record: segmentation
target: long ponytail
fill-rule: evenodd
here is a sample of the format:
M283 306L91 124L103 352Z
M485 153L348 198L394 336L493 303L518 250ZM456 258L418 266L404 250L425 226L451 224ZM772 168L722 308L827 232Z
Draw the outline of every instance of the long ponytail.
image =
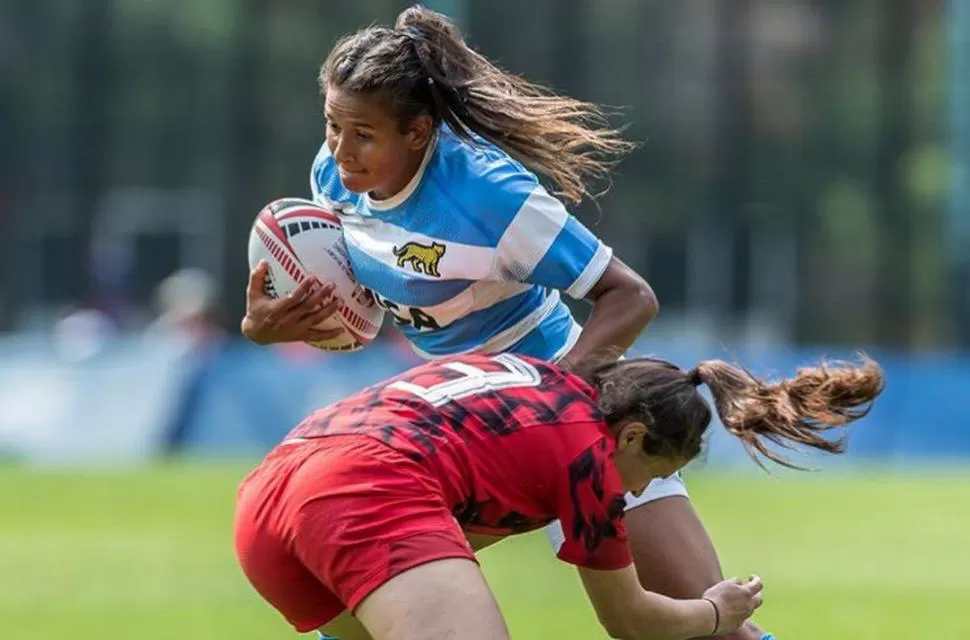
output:
M774 382L765 382L744 369L720 360L705 361L687 372L670 362L653 358L634 358L617 362L607 360L578 366L574 370L598 390L601 409L608 424L616 429L632 419L648 426L644 444L646 454L691 459L700 452L702 439L712 417L710 406L696 388L703 384L710 388L717 414L727 431L739 439L754 460L763 467L764 458L790 468L800 468L773 449L769 443L790 449L805 447L833 454L844 452L844 433L834 438L828 432L845 426L867 415L884 386L883 372L875 361L863 356L859 364L833 363L799 369L794 377Z
M760 463L763 457L788 467L798 468L769 447L766 441L787 448L806 447L834 454L843 453L845 445L845 434L826 438L827 432L843 427L867 415L873 406L872 402L884 390L884 379L881 368L872 360L864 356L860 365L833 363L799 369L794 377L771 383L764 382L743 369L719 360L704 361L687 375L709 387L718 414L725 428L742 442L754 459Z

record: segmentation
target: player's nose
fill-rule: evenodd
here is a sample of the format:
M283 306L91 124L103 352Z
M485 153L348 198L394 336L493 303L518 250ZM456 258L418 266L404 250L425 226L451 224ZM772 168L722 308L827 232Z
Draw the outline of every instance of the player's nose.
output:
M346 135L342 134L338 136L336 147L333 151L333 156L338 165L344 166L348 164L353 165L355 160L352 143Z

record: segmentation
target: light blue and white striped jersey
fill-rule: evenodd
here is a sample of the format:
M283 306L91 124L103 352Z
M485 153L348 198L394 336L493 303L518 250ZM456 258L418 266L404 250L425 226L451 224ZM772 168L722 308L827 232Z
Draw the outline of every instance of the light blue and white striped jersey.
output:
M560 201L548 194L532 173L493 144L468 144L442 125L419 170L402 192L381 202L346 190L340 181L337 167L325 143L310 170L313 199L336 212L342 219L346 244L357 280L371 290L421 356L436 357L481 349L493 353L510 351L550 360L558 359L572 347L581 331L558 293L562 291L579 300L600 280L613 252L570 214Z

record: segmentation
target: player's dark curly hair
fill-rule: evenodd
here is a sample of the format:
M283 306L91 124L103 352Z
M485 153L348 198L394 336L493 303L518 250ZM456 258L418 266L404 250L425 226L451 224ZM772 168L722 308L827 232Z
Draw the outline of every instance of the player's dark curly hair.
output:
M576 372L587 380L599 391L601 408L611 426L618 428L632 419L641 421L648 427L644 445L646 453L665 457L692 459L700 453L704 434L712 418L711 407L697 389L702 383L710 389L718 415L726 429L740 440L754 460L763 466L763 457L792 468L799 468L769 447L767 441L790 449L803 446L831 453L841 453L844 449L844 437L826 439L824 432L850 423L866 415L884 388L883 373L876 362L863 355L860 364L834 363L799 369L793 378L770 383L759 379L747 371L720 360L704 361L688 372L665 360L646 358L612 361L576 368Z
M415 5L399 14L394 28L374 26L343 38L334 48L320 70L319 81L322 93L332 86L390 100L403 127L414 117L429 114L436 123L445 122L460 137L471 142L474 134L497 145L528 168L552 180L555 193L577 203L592 195L590 184L609 178L609 170L636 145L622 138L619 130L611 127L603 107L560 95L506 72L467 45L457 27L443 15Z

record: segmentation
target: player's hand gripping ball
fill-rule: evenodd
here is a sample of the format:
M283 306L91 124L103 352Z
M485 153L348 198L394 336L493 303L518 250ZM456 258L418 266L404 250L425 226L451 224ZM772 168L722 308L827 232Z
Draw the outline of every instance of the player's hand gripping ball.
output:
M355 280L344 241L340 219L316 203L303 199L286 198L270 202L258 213L250 234L248 255L251 272L247 296L247 312L242 324L243 333L253 341L262 344L281 342L303 341L326 351L356 351L372 341L379 331L384 314L369 291Z

